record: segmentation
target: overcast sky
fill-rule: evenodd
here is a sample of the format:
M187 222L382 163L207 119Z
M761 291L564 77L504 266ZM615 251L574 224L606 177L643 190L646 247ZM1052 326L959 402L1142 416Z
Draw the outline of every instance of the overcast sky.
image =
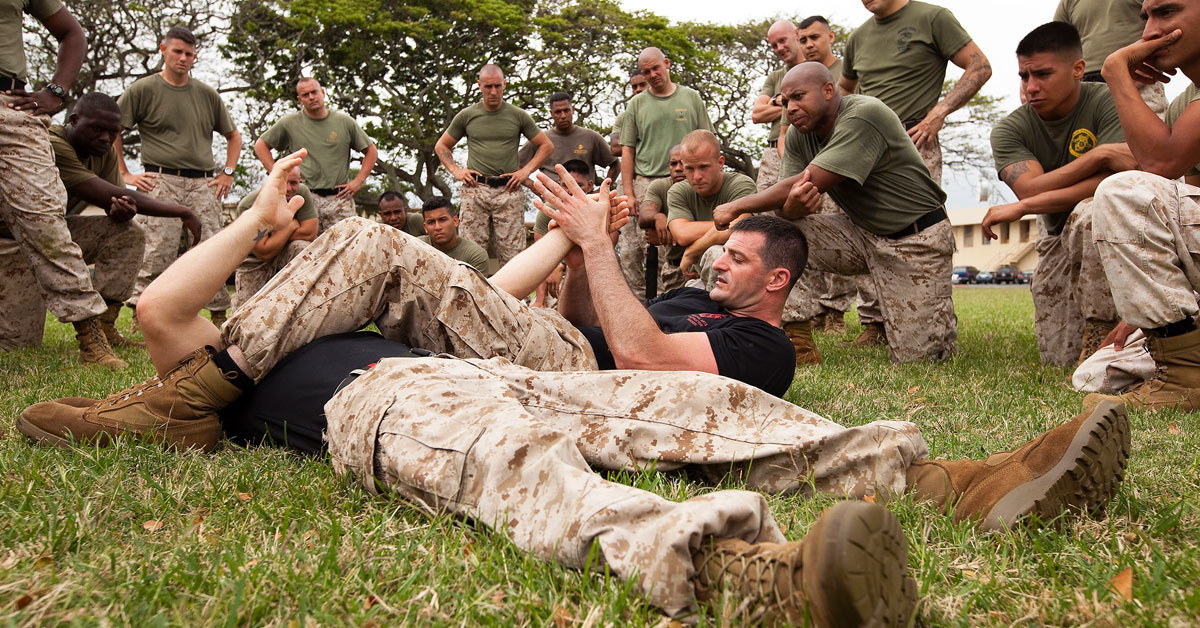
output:
M932 3L949 8L987 56L993 67L993 76L983 88L984 93L1005 99L1004 110L1011 110L1020 104L1016 96L1018 84L1015 50L1018 41L1033 28L1052 19L1057 3L1053 0L1009 0L999 3L982 0L940 0ZM619 0L626 10L644 9L667 17L674 21L690 21L724 23L739 23L755 18L783 17L800 19L815 14L821 14L834 23L854 28L871 16L859 0L839 0L835 2L763 0L743 4L720 0ZM955 207L979 205L972 199L974 182L946 179L945 186L951 195L949 206ZM1186 88L1187 80L1181 75L1166 86L1168 100ZM955 78L962 72L952 65L948 77Z

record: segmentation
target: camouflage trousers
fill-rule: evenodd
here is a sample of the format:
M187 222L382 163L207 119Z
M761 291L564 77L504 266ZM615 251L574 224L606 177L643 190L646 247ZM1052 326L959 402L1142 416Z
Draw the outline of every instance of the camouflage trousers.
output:
M65 220L66 191L59 177L48 132L51 121L48 116L33 116L7 107L16 98L0 94L0 216L28 263L35 281L26 285L36 285L47 308L62 322L77 322L105 312L105 303L93 287L79 246L73 241Z
M889 420L847 429L758 389L716 375L693 372L537 372L502 359L425 359L385 359L326 403L329 449L337 472L352 472L370 492L385 487L431 512L459 514L497 530L540 559L582 569L598 550L603 565L634 584L652 603L672 615L694 608L692 553L707 536L740 538L749 542L785 540L760 492L719 491L679 502L600 477L592 468L634 471L688 469L716 481L727 477L765 493L820 492L861 497L881 490L904 491L907 466L929 454L914 424Z
M1035 329L1041 361L1046 364L1073 365L1077 362L1082 346L1082 336L1085 320L1116 321L1117 317L1113 299L1092 232L1092 199L1079 202L1071 213L1060 235L1044 235L1036 244L1038 261L1031 289L1035 310Z
M336 195L326 196L313 194L314 205L318 215L318 232L322 233L339 221L356 215L354 199L340 199Z
M145 251L132 296L128 301L130 306L135 305L140 295L153 280L178 258L182 239L185 234L190 238L179 219L139 215L135 218L145 231ZM150 196L162 202L179 204L192 210L202 222L201 240L206 240L221 229L221 205L215 194L215 188L207 185L213 179L191 178L158 173L155 188L150 192ZM221 311L230 307L230 296L223 286L206 305L208 310ZM189 246L195 246L195 242L188 242Z
M1156 116L1164 120L1169 104L1165 95L1165 91L1163 83L1156 82L1148 85L1140 85L1138 89L1139 93L1143 100Z
M130 294L142 256L144 240L141 228L133 221L118 223L103 215L74 215L66 218L72 241L81 249L83 264L94 264L94 275L88 280L105 302L123 302ZM40 346L44 332L45 304L39 291L29 260L15 240L0 237L0 314L0 350L9 350L19 346Z
M235 292L232 298L232 307L235 311L252 296L265 286L268 281L282 268L304 250L310 242L302 240L289 242L274 258L267 260L261 260L250 254L237 268L235 274Z
M760 161L758 176L756 180L756 189L760 192L778 183L781 164L781 159L777 146L767 146L763 151Z
M847 275L867 275L877 294L891 360L897 362L948 359L954 352L957 333L950 283L954 238L949 221L943 221L916 234L897 239L875 235L857 226L845 214L815 214L795 221L806 235L809 246L808 269ZM807 297L800 300L808 308L799 311L797 320L808 320L821 312L816 298ZM808 289L803 281L796 285Z
M464 185L461 189L461 234L489 251L494 251L501 267L526 248L526 233L524 225L524 189L520 188L510 192L501 188L479 185L473 187Z
M829 273L806 269L797 284L789 294L783 310L782 319L784 323L799 322L807 319L800 317L812 311L811 304L806 304L804 300L815 298L819 307L818 313L831 312L845 313L855 301L855 294L857 289L854 278L834 273ZM839 214L844 213L827 194L822 196L821 214ZM800 286L799 282L804 282L806 286Z
M1200 188L1140 171L1129 171L1108 176L1097 188L1093 205L1093 233L1119 318L1142 329L1155 328L1196 316L1198 312L1195 292L1200 286Z
M356 217L342 220L308 246L236 310L222 330L225 344L237 346L249 362L248 374L258 381L279 359L317 337L360 329L373 321L384 336L411 346L464 357L504 357L517 364L540 370L595 370L595 357L584 335L554 311L530 306L490 284L482 274L466 264L457 262L420 240L384 224Z
M648 244L644 230L639 227L636 219L631 219L620 231L618 241L618 261L625 281L638 299L644 300L658 295L646 295L646 253ZM658 246L658 293L682 286L685 281L681 271L666 261L667 246ZM639 175L634 178L634 194L640 204L645 202L649 185L662 177L644 177Z

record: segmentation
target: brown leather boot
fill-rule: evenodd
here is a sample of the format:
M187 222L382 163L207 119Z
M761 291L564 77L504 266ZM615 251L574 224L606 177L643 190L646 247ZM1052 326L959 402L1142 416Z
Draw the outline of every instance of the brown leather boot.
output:
M843 335L846 333L845 317L845 312L835 310L831 310L825 313L825 333Z
M210 320L219 330L227 320L227 314L226 310L210 310Z
M215 447L221 435L221 427L216 413L239 397L242 391L232 383L237 373L223 373L213 361L207 348L201 348L192 353L170 372L114 394L102 401L82 408L82 399L72 398L36 404L25 409L17 421L18 431L35 440L61 446L70 446L73 441L95 442L102 445L123 434L146 437L177 449L195 448L207 452Z
M104 314L98 316L100 327L111 346L125 346L144 347L145 343L132 340L121 335L115 325L117 319L124 304L118 302L109 304L108 308Z
M1120 395L1088 394L1084 401L1085 408L1102 401L1113 401L1123 403L1132 408L1139 408L1150 411L1173 408L1189 412L1200 410L1200 328L1181 335L1164 338L1147 337L1147 346L1156 364L1155 376L1135 388Z
M895 516L884 507L866 502L842 501L824 512L802 540L781 545L770 543L749 544L737 539L707 539L693 554L696 599L707 603L728 595L730 606L743 612L745 625L806 625L806 615L818 626L906 626L917 604L915 581L908 575L905 537Z
M793 344L795 352L797 366L818 364L822 363L822 357L813 337L813 321L810 319L805 321L785 323L783 329Z
M887 343L885 328L882 323L865 323L862 331L857 337L846 343L850 345L865 347L886 345Z
M914 461L907 474L908 490L940 508L952 510L956 519L977 519L981 528L988 530L1007 529L1031 514L1044 523L1055 519L1068 510L1091 514L1101 512L1119 488L1130 449L1130 429L1124 406L1111 402L1104 402L1076 416L1067 423L1044 433L1015 450L994 454L983 461L963 460Z
M81 363L86 364L97 364L114 371L126 368L128 364L116 356L101 327L100 317L98 316L72 323L76 332L76 338L79 345Z
M1077 362L1077 366L1083 362L1100 348L1105 338L1117 324L1115 321L1106 321L1089 318L1085 320L1085 324L1082 335L1081 347L1081 351Z

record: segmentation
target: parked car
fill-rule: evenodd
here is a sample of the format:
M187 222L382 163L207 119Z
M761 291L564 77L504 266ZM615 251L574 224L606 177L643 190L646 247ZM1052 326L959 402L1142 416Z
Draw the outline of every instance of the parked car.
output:
M1034 275L1034 270L1028 270L1026 271L1020 271L1016 282L1023 284L1030 284Z
M1000 266L995 272L994 279L994 283L1004 283L1006 284L1017 283L1020 271L1015 267L1011 265Z
M993 271L979 271L976 277L976 283L981 284L990 284L994 282L994 275Z
M959 284L971 284L976 283L976 278L979 272L977 268L973 266L958 266L953 268L952 275L952 283Z

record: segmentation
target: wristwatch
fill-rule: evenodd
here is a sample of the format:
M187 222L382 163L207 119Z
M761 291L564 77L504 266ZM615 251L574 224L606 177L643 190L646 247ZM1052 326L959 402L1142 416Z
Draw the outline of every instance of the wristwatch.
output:
M778 102L777 103L778 95L778 94L772 96L770 100L770 104L773 106L780 106Z
M44 88L45 89L61 100L65 100L66 93L64 88L52 82L46 84Z
M233 176L234 172L234 169L230 167L225 167L220 171L224 174L229 176Z

